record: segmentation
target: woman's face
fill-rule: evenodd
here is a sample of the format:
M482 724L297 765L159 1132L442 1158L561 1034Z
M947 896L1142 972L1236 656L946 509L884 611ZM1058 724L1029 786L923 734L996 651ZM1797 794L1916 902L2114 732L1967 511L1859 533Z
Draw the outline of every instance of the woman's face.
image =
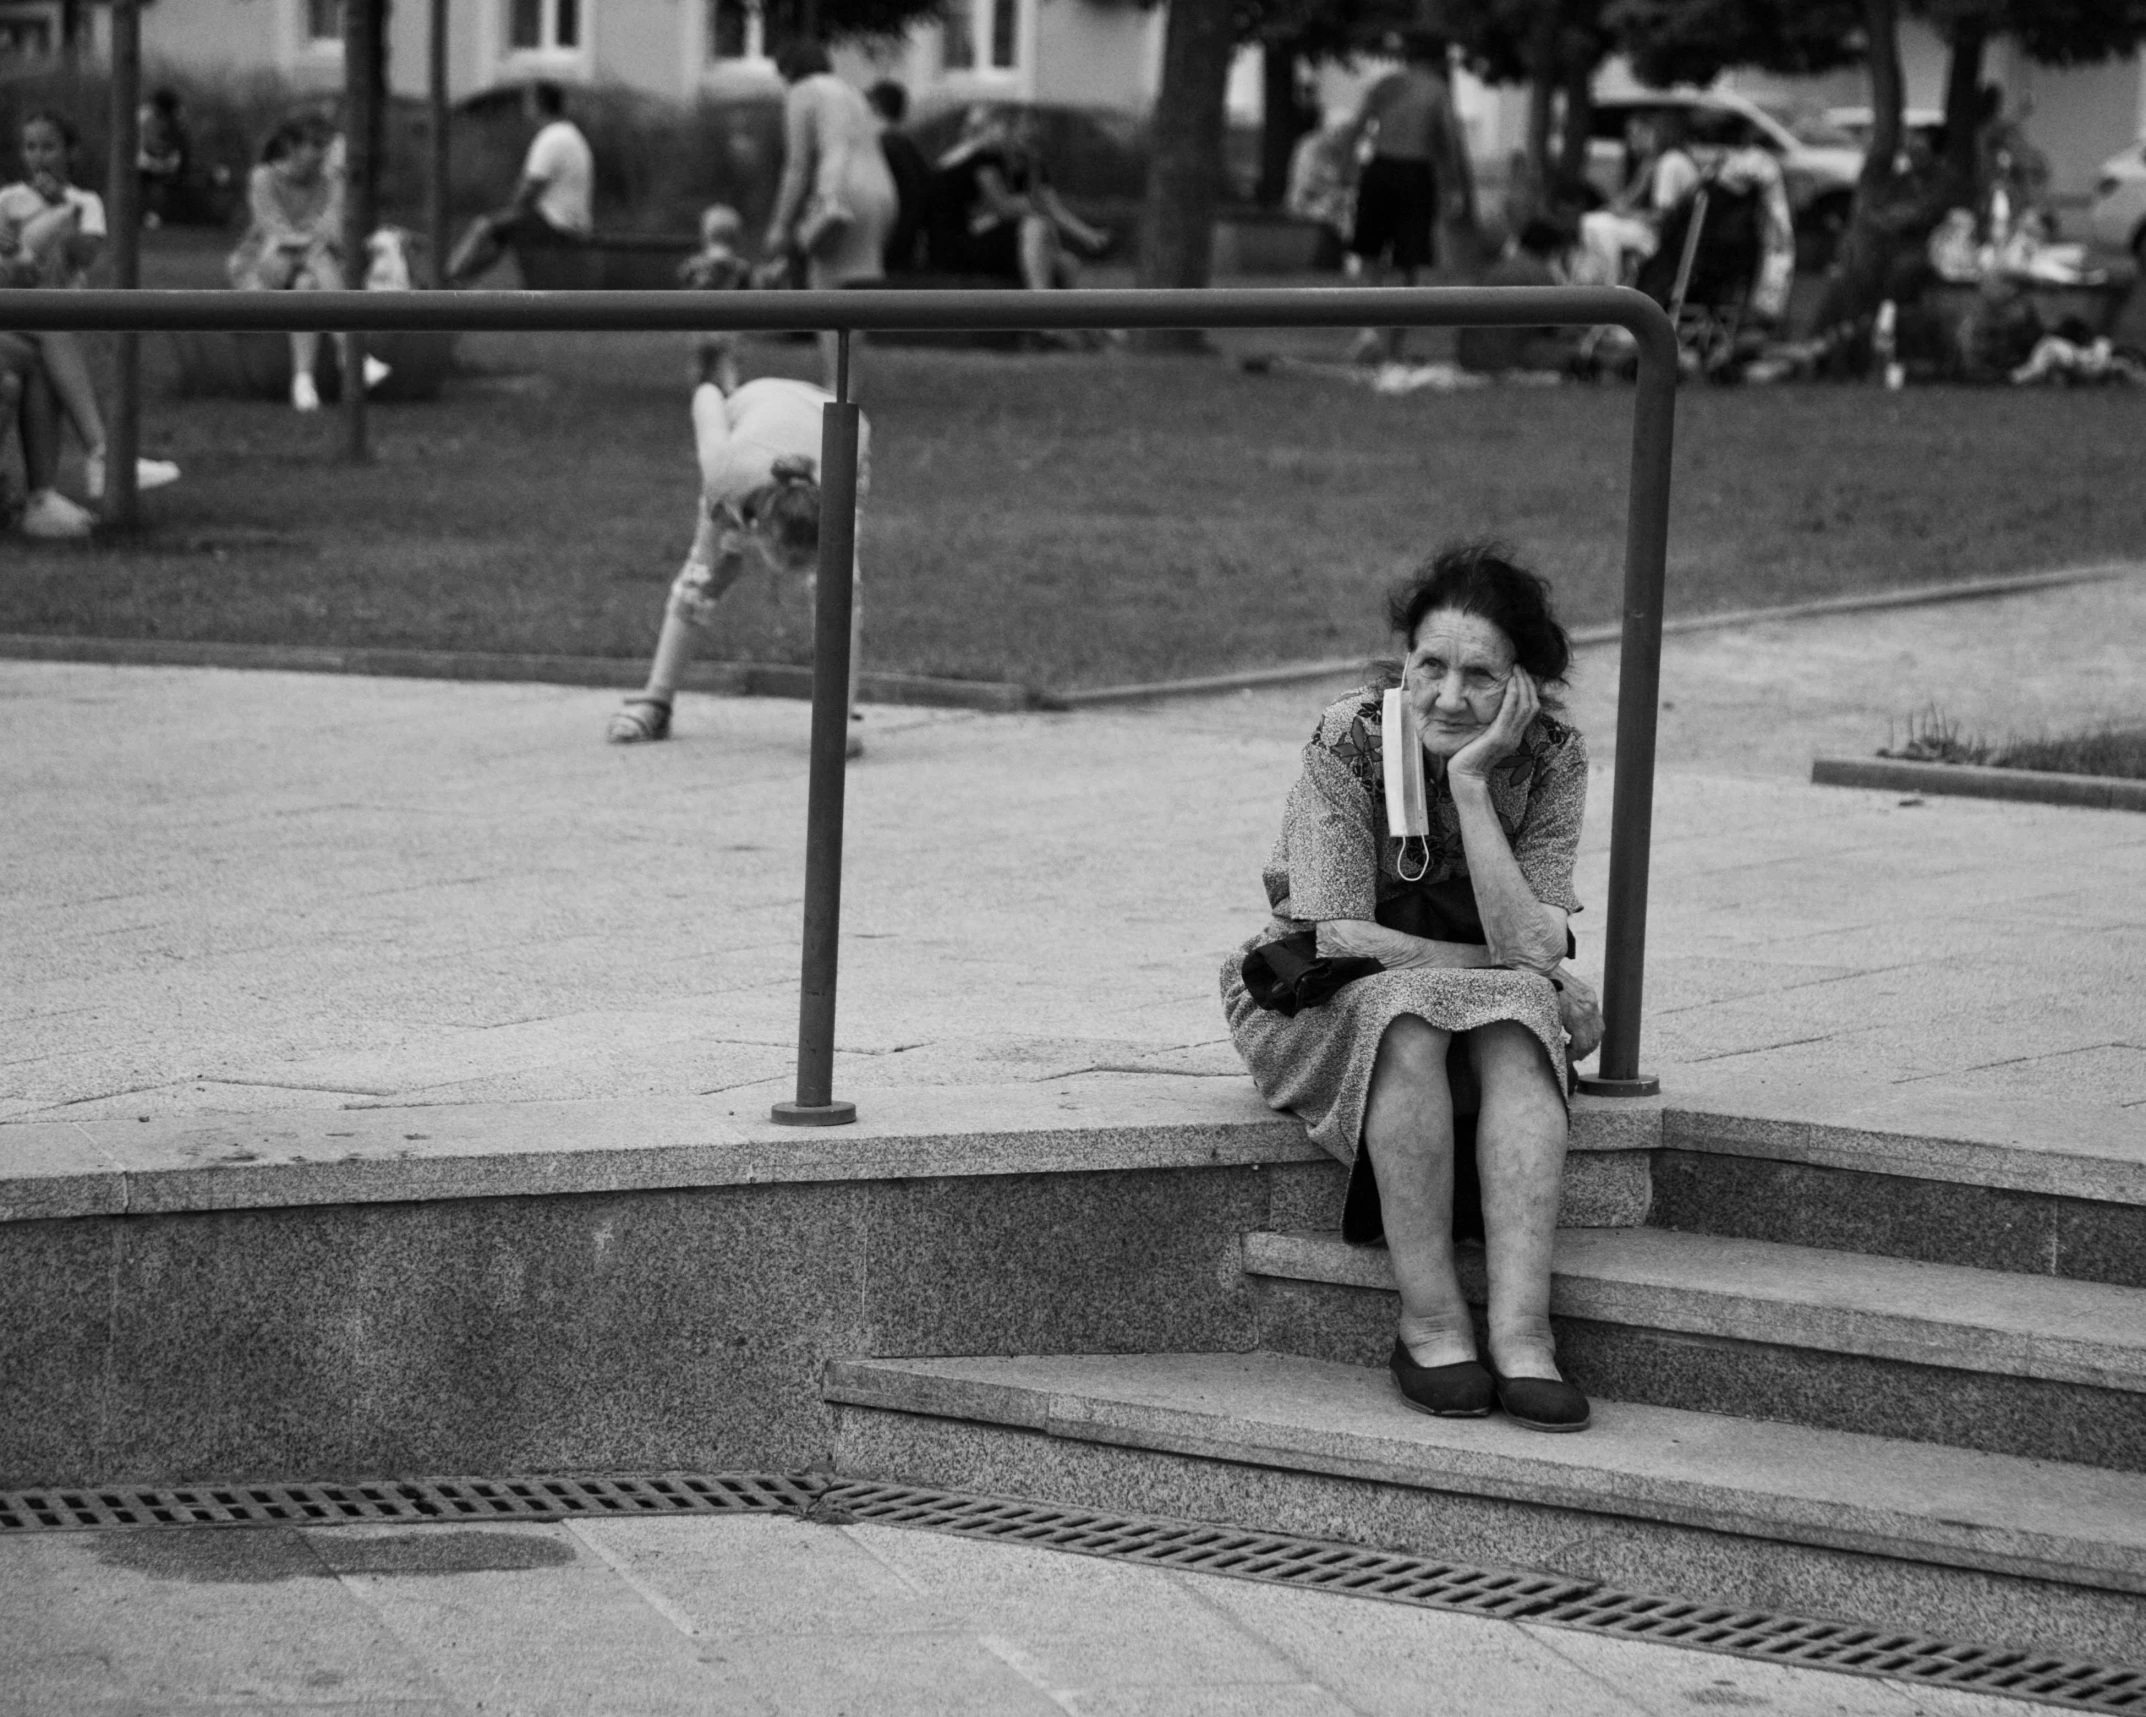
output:
M1419 726L1423 750L1434 757L1449 758L1463 749L1496 718L1516 663L1512 644L1502 629L1482 616L1442 607L1427 614L1416 629L1404 666L1403 689Z
M309 183L319 177L325 162L326 146L319 138L308 137L297 140L291 144L282 164L287 176L298 183Z
M21 150L25 180L34 185L49 182L64 184L67 180L67 146L63 137L49 121L34 120L24 126L21 136Z

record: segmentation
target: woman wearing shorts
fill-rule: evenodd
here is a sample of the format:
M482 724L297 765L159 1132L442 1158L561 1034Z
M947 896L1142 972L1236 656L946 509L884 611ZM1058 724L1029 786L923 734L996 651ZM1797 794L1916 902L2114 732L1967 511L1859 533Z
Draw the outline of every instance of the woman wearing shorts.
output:
M1373 84L1351 126L1358 148L1370 136L1372 153L1359 175L1351 250L1372 270L1373 284L1387 284L1389 266L1408 287L1436 261L1435 229L1441 215L1457 219L1465 210L1465 154L1458 137L1446 75L1447 46L1440 38L1414 34L1403 41L1404 66ZM1401 360L1405 330L1364 330L1350 354L1361 362L1383 349L1387 363Z

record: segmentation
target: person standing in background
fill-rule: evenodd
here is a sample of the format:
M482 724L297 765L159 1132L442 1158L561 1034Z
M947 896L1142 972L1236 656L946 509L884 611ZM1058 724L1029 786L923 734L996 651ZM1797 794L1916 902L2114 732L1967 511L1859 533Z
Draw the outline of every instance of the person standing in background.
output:
M513 199L507 207L474 222L451 256L446 276L450 285L463 284L487 271L513 245L554 246L585 244L593 229L594 158L586 137L566 114L565 92L557 83L541 81L531 86L530 98L541 125L529 147Z
M1447 75L1448 46L1443 38L1419 31L1400 39L1402 67L1377 81L1366 94L1348 134L1353 148L1371 147L1357 186L1354 229L1349 249L1372 271L1374 284L1387 284L1390 270L1410 287L1437 261L1436 229L1440 220L1464 220L1468 207L1466 155L1459 137ZM1386 363L1400 362L1405 344L1405 329L1363 330L1350 353L1359 362L1383 352Z
M763 258L802 257L810 288L829 289L877 281L885 277L884 253L898 214L898 192L880 145L880 125L861 94L834 74L826 47L807 39L786 45L776 56L777 69L787 86L784 101L785 161L762 251ZM837 335L824 331L820 337L824 377L830 391L836 387ZM859 342L852 336L853 359Z
M931 187L932 167L918 146L901 128L908 113L908 95L901 83L884 79L866 91L866 99L881 123L880 148L897 193L897 214L883 253L884 270L891 275L917 271Z
M139 111L139 141L137 164L143 224L151 229L184 218L189 211L187 181L191 163L191 147L179 95L167 86L154 90Z

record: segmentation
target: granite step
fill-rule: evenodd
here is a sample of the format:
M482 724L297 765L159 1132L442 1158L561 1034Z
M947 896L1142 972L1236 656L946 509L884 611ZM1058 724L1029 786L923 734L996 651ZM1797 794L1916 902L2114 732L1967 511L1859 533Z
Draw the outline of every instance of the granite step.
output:
M2125 1113L1990 1101L1969 1104L1911 1091L1869 1106L1862 1123L1823 1122L1779 1113L1747 1113L1704 1103L1664 1106L1659 1149L1652 1153L1651 1226L2004 1271L2146 1287L2146 1129Z
M1646 1228L1560 1231L1555 1254L1551 1304L1566 1374L1591 1393L1670 1406L2137 1471L2146 1469L2146 1290ZM1253 1232L1244 1237L1244 1266L1259 1290L1262 1346L1365 1365L1381 1364L1391 1345L1395 1303L1386 1251L1347 1245L1335 1232ZM1463 1284L1479 1304L1483 1289L1481 1250L1462 1249Z
M1266 1351L1234 1354L1147 1354L836 1360L827 1367L822 1390L836 1412L836 1468L847 1475L1239 1525L1382 1546L1491 1566L1534 1568L1620 1587L2130 1663L2146 1659L2146 1484L2128 1473L1604 1399L1580 1436L1539 1436L1500 1418L1450 1421L1407 1412L1383 1371Z

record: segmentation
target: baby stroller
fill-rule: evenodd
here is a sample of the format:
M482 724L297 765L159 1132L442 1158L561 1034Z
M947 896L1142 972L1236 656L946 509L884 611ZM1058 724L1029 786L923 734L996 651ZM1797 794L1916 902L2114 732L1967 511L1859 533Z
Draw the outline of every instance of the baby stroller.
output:
M1762 344L1751 310L1766 258L1768 213L1765 188L1745 178L1728 176L1717 169L1706 176L1663 220L1658 250L1642 264L1635 285L1664 308L1676 326L1685 367L1713 379L1733 380Z

